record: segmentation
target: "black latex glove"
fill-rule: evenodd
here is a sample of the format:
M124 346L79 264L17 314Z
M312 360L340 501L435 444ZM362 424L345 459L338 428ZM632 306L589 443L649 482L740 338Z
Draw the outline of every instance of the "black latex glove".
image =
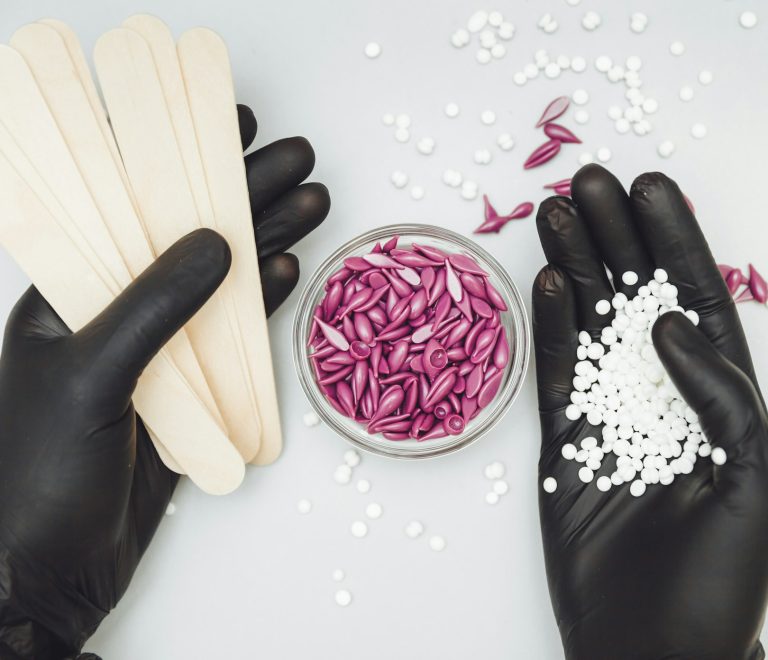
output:
M745 338L734 305L700 229L676 184L660 173L644 174L634 181L629 196L611 173L594 164L579 171L572 182L573 201L557 196L542 203L536 220L548 265L541 270L533 286L533 319L542 438L539 477L555 476L559 486L553 495L540 491L540 516L550 594L568 660L739 660L765 657L759 639L768 591L768 415L760 395ZM595 339L608 318L596 315L595 302L614 295L604 268L608 266L619 289L631 297L651 278L655 267L663 267L679 290L680 305L701 315L698 328L680 313L667 313L655 323L652 335L657 352L678 390L697 413L706 438L727 452L727 464L716 468L709 459L699 459L692 474L678 476L670 486L649 486L644 497L633 498L626 484L603 493L577 479L578 465L561 457L561 446L601 432L583 419L571 422L563 414L571 392L578 330L587 329ZM619 276L628 269L639 273L639 285L625 286ZM597 475L610 474L616 461L609 455Z
M16 305L8 321L0 363L0 658L31 660L74 658L102 619L121 598L164 513L179 477L161 462L130 402L140 371L172 335L197 311L218 286L228 271L231 252L222 237L204 228L183 238L170 248L91 323L73 335L35 288L30 288ZM263 292L268 313L274 311L292 291L299 276L298 259L283 252L323 221L329 209L328 193L322 184L301 184L314 167L314 152L304 138L291 138L271 144L246 157L248 180L259 251ZM249 108L239 107L244 149L255 138L256 122Z

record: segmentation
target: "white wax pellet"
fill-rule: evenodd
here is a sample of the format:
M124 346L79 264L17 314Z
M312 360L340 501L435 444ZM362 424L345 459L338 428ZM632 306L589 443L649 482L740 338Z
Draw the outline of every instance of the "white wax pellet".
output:
M369 492L371 488L371 485L369 481L365 479L361 479L357 481L356 486L357 491L363 494L365 494Z
M412 187L410 191L411 198L417 201L423 199L424 195L425 195L425 191L423 187L418 185Z
M543 31L548 34L552 34L553 33L558 29L559 25L556 20L552 20L543 27Z
M503 15L498 11L491 11L488 15L488 24L494 27L499 27L503 22Z
M610 82L614 82L615 83L621 81L624 77L625 72L622 66L615 65L607 72L606 76Z
M601 23L601 19L600 15L593 11L587 11L582 18L582 25L585 30L591 31L599 27Z
M603 419L602 414L597 410L592 410L587 413L587 421L592 425L597 426L603 423Z
M570 443L565 443L561 449L561 453L563 457L567 460L573 460L575 457L578 450L574 445Z
M505 466L502 462L498 461L494 461L486 467L486 475L489 479L494 480L500 479L504 477L506 471Z
M487 149L479 149L474 152L474 162L483 165L491 163L492 157L491 152Z
M642 496L645 492L647 487L645 483L641 480L636 480L631 483L630 488L630 492L634 497L638 497Z
M454 118L458 116L460 111L458 104L454 102L450 102L445 105L444 111L446 116L450 118Z
M675 144L670 140L665 140L660 143L657 148L657 152L661 157L666 158L670 157L674 153L675 149Z
M429 538L429 546L433 551L440 552L444 550L446 546L446 541L442 536L436 535Z
M335 595L335 601L339 606L344 607L348 606L352 601L352 594L347 590L343 589L337 591Z
M489 29L486 29L480 32L479 39L480 43L484 48L491 49L496 43L496 36L493 30Z
M655 99L651 98L646 98L642 103L641 107L642 107L644 113L651 114L655 113L658 109L658 103Z
M544 491L550 494L555 492L557 488L557 482L555 478L551 477L546 477L542 483L542 487Z
M607 492L611 488L612 484L611 478L607 476L603 475L598 478L596 482L596 485L599 490L603 492Z
M569 56L563 55L559 55L556 59L557 65L563 70L569 69L571 66L571 60Z
M554 62L550 62L545 66L544 73L547 78L554 79L558 77L561 73L561 69L559 65Z
M172 502L169 502L167 506L165 511L165 515L171 516L175 514L177 509L176 505Z
M491 491L485 494L485 499L486 503L490 505L494 505L498 503L500 499L499 495L495 492Z
M380 44L376 42L370 42L364 47L364 52L367 58L373 59L379 57L382 51Z
M577 105L585 105L589 100L589 94L585 89L579 88L574 91L571 96L573 102Z
M501 480L496 480L493 484L493 492L499 495L505 495L509 489L509 485L507 481L499 479Z
M345 572L341 569L335 569L332 573L332 580L336 582L340 582L344 580L345 576Z
M597 447L597 438L589 436L582 439L580 445L582 449L589 450L593 449Z
M401 143L407 143L410 139L410 131L406 128L399 127L394 131L394 136L397 141Z
M442 176L442 180L445 184L455 188L461 185L463 180L463 177L461 173L457 171L448 169L444 171Z
M607 73L613 65L613 61L610 57L605 55L601 55L596 58L594 63L595 67L598 71L603 73Z
M632 271L627 271L622 274L622 279L623 283L630 286L635 285L638 281L638 274Z
M475 182L467 180L462 183L461 190L461 197L466 200L470 201L476 199L478 192L477 185Z
M711 458L712 462L716 465L721 466L725 464L727 460L727 455L725 451L722 447L716 447L711 450Z
M529 63L524 66L523 70L525 74L528 79L533 79L539 76L539 69L535 63Z
M579 343L583 346L589 346L592 342L590 334L586 331L581 330L578 334L578 339Z
M424 527L422 523L418 521L410 521L406 526L404 530L405 533L408 538L413 539L418 538L424 531Z
M622 117L615 121L614 126L615 130L620 134L625 134L630 131L631 126L629 121Z
M489 16L487 11L479 10L471 15L467 23L467 28L470 32L475 33L480 32L487 25Z
M361 462L361 458L360 453L353 449L350 449L345 452L343 456L343 460L348 466L353 468L358 466Z
M623 116L622 108L616 105L611 105L613 106L609 106L607 113L609 118L613 120L617 120Z
M392 183L395 187L399 189L404 188L407 184L409 179L407 174L399 170L395 170L392 174L390 178Z
M494 59L500 59L506 56L507 50L505 46L501 43L497 43L492 46L490 50L491 54Z
M527 83L528 79L525 72L519 71L513 74L513 82L518 85L521 86Z
M704 138L707 134L707 128L704 124L699 122L692 125L691 130L691 135L695 138L699 139Z
M627 58L625 62L625 67L628 71L635 72L639 71L642 67L642 61L640 57L635 55L632 55Z
M394 114L390 113L385 113L382 117L382 123L386 126L390 126L394 125L395 121L395 117Z
M351 479L352 471L348 465L344 464L345 465L339 465L334 472L333 478L338 484L343 485L348 484Z
M365 511L366 516L370 519L374 520L380 518L383 512L383 509L381 505L375 502L367 504Z
M566 407L565 414L568 419L572 421L578 420L581 416L581 411L579 407L573 404L570 404Z
M684 311L684 315L690 320L693 325L699 325L699 314L693 309Z
M496 113L490 110L486 110L481 113L480 118L482 123L486 125L493 125L496 121Z
M579 109L574 112L574 119L577 123L582 124L586 124L589 120L590 117L588 112L583 109Z
M578 56L571 58L571 70L577 73L581 73L585 71L587 66L587 63L585 58L581 56Z
M596 303L595 308L596 312L601 315L605 315L609 313L611 309L611 304L608 300L602 299ZM599 150L598 152L598 158L599 156Z
M502 24L498 26L498 35L501 39L508 40L512 39L515 32L515 28L513 24L505 21Z
M497 143L500 148L505 151L511 150L514 146L515 143L513 137L508 133L501 133L497 138Z
M681 56L685 51L685 45L680 41L676 40L671 43L669 47L670 53L675 56Z
M579 155L578 160L579 164L583 166L591 163L595 160L590 152L584 152Z
M490 50L485 48L480 48L476 53L476 59L478 63L482 64L486 64L491 61L492 57Z
M633 32L638 33L644 32L647 26L648 22L648 18L646 14L639 12L635 12L630 17L630 28Z
M698 76L698 80L700 84L705 85L710 85L713 81L713 75L711 71L707 70L701 70Z
M587 483L591 482L594 476L593 470L588 467L584 466L585 467L580 468L578 474L579 479L583 482Z
M683 101L687 102L692 100L694 96L694 90L690 85L685 85L680 88L679 93L679 98Z
M412 122L411 117L405 113L401 113L396 116L395 121L395 125L399 128L409 128Z
M308 427L312 427L316 426L320 423L320 419L316 413L312 411L303 414L303 421L304 425Z
M577 357L579 360L583 360L587 358L587 347L585 346L579 346L577 349Z
M739 18L739 22L742 27L746 29L750 29L756 26L758 21L757 15L751 11L744 11Z
M435 140L430 137L424 137L419 140L416 145L417 151L424 155L430 155L433 153L435 146Z
M698 455L702 457L706 457L711 455L711 445L707 443L703 443L699 448L698 451Z
M297 511L301 514L308 514L312 509L312 503L307 499L302 498L297 503Z
M358 538L363 538L367 535L368 531L368 527L366 523L362 521L356 521L351 524L350 530L353 537Z

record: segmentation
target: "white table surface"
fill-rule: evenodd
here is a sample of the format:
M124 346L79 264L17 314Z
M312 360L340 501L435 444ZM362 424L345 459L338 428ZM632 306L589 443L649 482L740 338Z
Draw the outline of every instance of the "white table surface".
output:
M627 183L642 170L663 169L678 180L697 208L718 260L744 267L751 259L768 271L768 225L760 200L765 188L768 5L761 1L586 0L574 9L561 0L499 3L518 30L505 59L480 67L471 48L455 51L448 38L479 6L464 0L407 1L311 0L110 0L5 0L0 7L0 30L5 41L20 24L50 15L64 20L76 28L89 52L97 36L139 10L161 15L176 32L202 23L221 32L230 46L239 99L253 106L260 124L257 146L286 135L305 134L319 155L313 178L329 185L334 205L325 225L294 249L302 263L302 285L323 258L343 241L376 226L404 220L426 221L467 233L481 221L481 201L466 202L439 181L444 168L458 169L476 180L502 212L525 200L543 200L542 184L571 175L580 152L608 145L614 153L610 166ZM354 475L374 484L368 496L333 482L332 473L347 446L327 428L305 428L301 415L309 410L294 372L289 345L297 294L269 322L286 437L285 455L272 468L250 470L241 489L225 499L210 498L185 481L174 496L177 512L164 520L125 597L85 647L111 660L194 660L206 658L315 659L558 659L562 653L546 587L538 525L536 467L539 440L533 372L505 421L470 449L434 462L395 462L366 455ZM542 77L518 88L511 80L539 47L556 54L644 58L645 93L661 103L650 137L618 136L606 115L607 105L623 101L623 86L611 84L591 66L585 74L567 72L553 82ZM570 115L563 121L584 139L546 166L524 174L521 161L543 138L531 128L547 101L582 86L589 91L591 122L580 127ZM504 263L528 301L530 284L543 259L532 217L480 241ZM438 147L430 158L397 143L379 119L384 112L410 112L414 137L433 135ZM740 307L760 379L768 384L768 352L764 340L768 311L754 303ZM0 254L0 315L5 316L28 282L5 253ZM506 462L510 491L495 508L485 504L484 466L496 458ZM384 514L363 541L352 537L348 528L371 500L383 504ZM388 183L393 169L402 169L427 190L420 203ZM342 567L355 601L346 610L335 605L331 572ZM752 8L762 14L763 24L748 32L738 26L739 12ZM406 540L402 527L414 517L424 522L428 533L417 541ZM651 21L644 35L628 30L630 11L644 11ZM547 10L561 23L558 32L546 36L535 24ZM517 148L504 154L495 147L495 136L504 130L516 136ZM581 15L593 8L604 21L594 33L581 29ZM667 137L677 142L677 152L666 162L656 156L655 146ZM475 148L492 148L494 163L483 167L471 162ZM448 546L441 555L428 549L429 532L445 535ZM361 51L371 39L383 44L383 56L370 62ZM693 121L707 123L709 136L697 142L688 133ZM697 98L685 105L676 96L685 82L694 85ZM461 117L449 121L441 110L449 99L461 105ZM481 125L478 114L489 107L500 117L492 128ZM713 70L715 83L704 88L695 81L701 67ZM315 504L309 516L298 515L295 502L305 496ZM686 43L687 53L675 59L667 49L674 38Z

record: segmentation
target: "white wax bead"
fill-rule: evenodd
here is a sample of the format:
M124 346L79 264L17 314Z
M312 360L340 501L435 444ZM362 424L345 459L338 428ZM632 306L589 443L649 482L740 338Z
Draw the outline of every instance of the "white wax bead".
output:
M623 112L621 108L617 105L613 105L608 108L608 117L614 121L619 119L623 117Z
M594 159L591 153L587 152L584 152L579 156L578 161L580 165L586 165L592 163Z
M579 343L583 346L589 346L592 342L590 334L583 330L578 333L578 339Z
M470 36L468 31L462 28L460 28L453 33L451 37L451 41L452 45L456 48L461 48L467 45L470 41Z
M576 462L583 463L589 458L589 451L585 449L581 449L576 452L575 458Z
M397 141L401 143L407 143L410 139L410 131L406 128L399 127L394 131L394 136Z
M595 67L598 71L603 73L607 73L613 65L612 59L607 56L603 55L596 58L595 63Z
M297 511L301 514L307 514L311 512L312 508L312 503L308 499L302 498L297 503Z
M574 114L574 119L577 123L582 124L586 124L589 120L589 113L583 109L578 109Z
M529 63L524 66L523 70L525 74L528 79L533 79L539 76L539 68L533 63Z
M710 443L704 443L699 446L698 451L698 455L701 457L706 457L711 455L712 449Z
M376 42L370 42L365 46L364 51L367 58L373 59L378 58L382 51L381 45Z
M596 437L589 436L582 439L580 443L581 448L586 450L590 450L596 448L598 443Z
M344 461L348 466L352 468L356 467L360 464L361 460L360 454L354 449L350 449L345 452L343 456Z
M492 157L491 152L487 149L477 149L474 154L474 162L483 165L491 163Z
M586 69L587 63L585 58L580 56L576 56L571 59L571 70L577 73L583 73Z
M490 464L487 468L486 476L491 475L487 478L494 480L500 479L504 477L506 470L505 465L499 461L495 461Z
M713 75L711 71L707 70L701 70L698 76L699 83L706 86L713 82Z
M616 471L611 474L610 478L611 484L615 486L619 486L623 484L624 480L623 479L618 471Z
M345 577L345 572L341 569L335 569L332 574L332 578L334 582L339 582L343 581Z
M528 79L529 79L524 72L520 71L513 74L513 82L518 85L521 86L527 83Z
M503 22L498 28L498 35L501 39L508 40L513 38L515 32L515 28L513 24L509 22Z
M417 201L422 200L426 192L422 186L413 186L410 191L411 198Z
M555 478L551 477L548 477L543 480L542 486L545 492L550 493L550 494L555 492L557 488L557 482Z
M611 309L611 304L608 300L602 299L596 303L595 308L596 312L601 315L605 315L609 313ZM598 152L598 158L600 159L600 149Z
M597 489L603 492L607 492L611 487L612 483L610 477L603 475L598 478L596 482Z
M593 470L588 467L584 466L585 467L580 468L578 474L579 478L582 482L587 483L591 482L594 476Z
M361 521L356 521L352 523L350 528L351 534L356 538L364 538L368 532L368 528L366 523Z
M658 103L655 99L651 98L646 98L642 103L643 112L647 114L651 114L655 113L658 109Z
M436 552L440 552L444 550L446 546L446 541L442 536L436 535L429 538L429 545L432 550Z
M631 126L628 120L622 117L615 121L614 126L615 130L620 134L625 134L630 131Z
M497 143L500 148L505 151L511 150L514 146L515 143L513 137L508 133L501 133L497 138Z
M446 115L450 118L454 118L458 116L460 111L458 104L454 102L450 102L445 105L444 111Z
M422 523L418 521L411 521L406 526L404 530L407 537L413 539L417 538L424 532L424 527Z
M571 97L574 104L579 105L585 105L589 100L589 94L585 89L579 88L572 93Z
M669 47L670 53L675 56L681 56L685 51L685 45L680 41L675 40L671 43Z
M503 23L504 19L502 13L495 10L488 13L488 19L487 17L488 24L494 27L499 27Z
M371 488L371 485L369 481L364 479L360 479L356 484L356 488L359 493L365 494L369 492Z
M507 481L503 480L498 480L493 483L493 492L499 495L505 495L509 489L509 485Z
M494 59L500 59L506 56L507 50L505 46L501 43L497 43L492 46L490 50L491 54Z
M480 43L484 48L491 49L496 43L496 36L493 30L489 29L486 29L480 32L479 39Z
M174 502L169 502L167 506L165 511L165 515L170 516L174 515L176 512L177 508Z
M707 134L707 128L704 124L699 122L692 125L691 130L691 135L695 138L699 139L704 138Z
M746 29L750 29L756 26L758 21L757 16L754 12L750 11L745 11L740 15L739 22L742 27Z
M308 427L312 427L316 426L320 423L320 419L315 412L311 411L303 415L303 421L304 425Z
M382 506L377 503L373 502L368 504L365 510L366 516L373 520L380 518L383 512Z
M485 48L480 48L476 53L476 59L478 63L482 64L486 64L491 61L492 57L490 50Z
M640 497L645 493L646 489L646 484L641 480L636 480L631 483L630 488L630 493L635 497Z
M594 472L598 471L601 466L601 461L591 457L585 462L585 466Z
M711 450L711 458L712 462L716 465L721 466L725 464L727 460L727 455L725 451L722 447L716 447Z
M395 121L395 117L394 114L390 113L385 113L382 117L382 123L386 126L390 126L394 125Z
M687 102L692 100L694 96L694 91L692 87L688 85L685 85L680 88L679 93L679 97L682 101Z
M471 15L467 23L467 29L473 33L478 33L487 25L489 17L488 12L480 9Z
M486 125L493 125L496 121L496 113L490 110L486 110L481 113L480 119L482 123Z
M338 484L343 485L348 484L351 479L352 471L348 465L344 464L338 466L334 472L334 479Z
M556 59L556 64L563 70L568 70L571 66L571 60L569 56L563 55L559 55Z
M490 492L486 493L485 498L486 503L490 505L494 505L498 503L500 499L499 495L491 490Z
M554 79L558 77L561 73L561 69L559 65L554 62L550 62L545 66L544 73L547 78Z
M348 590L342 589L336 592L335 597L335 601L339 606L343 607L347 607L352 601L352 594Z
M583 360L587 358L587 347L582 345L580 345L577 349L577 358L581 360Z
M622 281L627 285L631 286L637 283L638 279L638 275L632 271L627 271L622 274Z
M690 320L693 325L698 325L699 323L699 317L698 313L694 310L690 309L692 310L688 310L684 313L686 317Z

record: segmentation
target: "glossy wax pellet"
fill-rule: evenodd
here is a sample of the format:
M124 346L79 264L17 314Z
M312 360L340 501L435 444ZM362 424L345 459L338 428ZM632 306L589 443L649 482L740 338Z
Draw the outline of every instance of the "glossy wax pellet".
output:
M478 263L467 254L447 253L433 246L416 244L401 246L397 236L376 245L368 254L346 257L343 266L327 280L324 299L316 306L309 338L312 364L318 386L328 402L337 412L365 426L367 431L395 442L405 440L425 441L463 433L470 422L495 399L502 387L513 352L501 316L509 307ZM340 466L334 476L339 483L348 483L351 475ZM347 469L355 466L360 459L350 454L344 458Z

